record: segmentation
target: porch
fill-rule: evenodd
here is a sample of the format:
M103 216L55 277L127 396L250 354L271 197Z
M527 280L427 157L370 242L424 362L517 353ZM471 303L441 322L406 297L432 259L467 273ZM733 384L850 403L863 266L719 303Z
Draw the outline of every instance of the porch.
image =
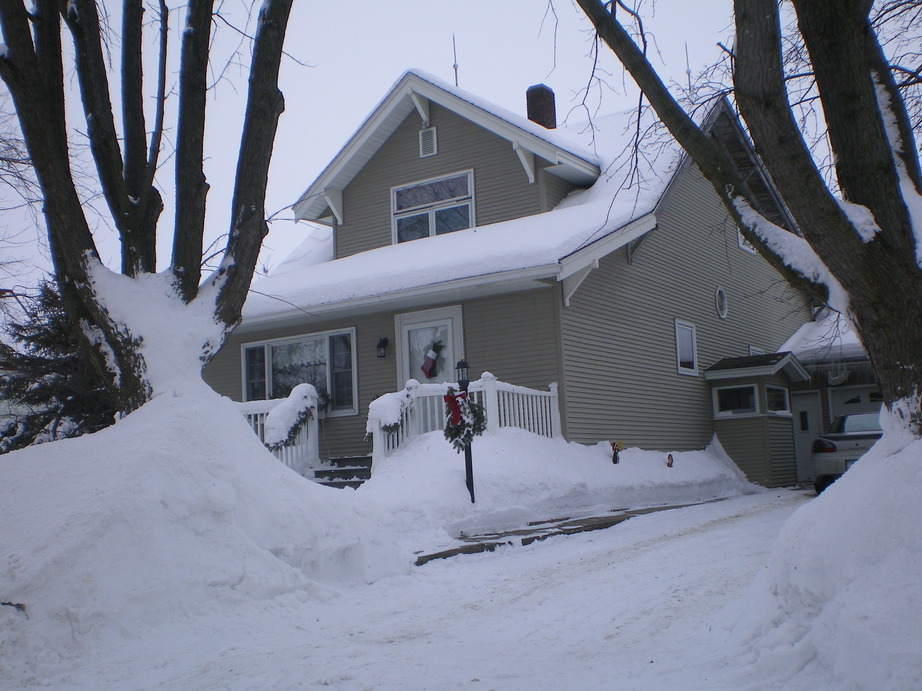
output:
M444 397L450 388L458 390L458 384L449 382L426 384L410 379L403 390L385 394L370 402L365 434L372 439L372 455L365 474L356 459L320 459L320 419L324 414L317 409L316 398L305 405L301 396L295 402L290 398L238 403L239 408L256 435L279 460L296 472L310 479L335 486L358 486L368 476L373 461L390 455L417 436L444 428L447 412ZM485 434L503 427L515 427L548 437L561 437L561 425L557 383L551 383L546 392L499 381L488 371L469 384L469 397L484 408L486 427ZM284 428L286 423L296 419L292 412L300 404L305 412L301 420L289 428Z

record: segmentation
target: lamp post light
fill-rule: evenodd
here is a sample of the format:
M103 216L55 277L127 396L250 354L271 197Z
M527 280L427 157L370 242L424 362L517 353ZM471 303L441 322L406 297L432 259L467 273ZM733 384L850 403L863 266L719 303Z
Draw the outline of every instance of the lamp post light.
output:
M469 366L466 360L463 358L456 363L456 380L460 390L463 394L467 395L470 382L469 375ZM469 442L464 445L466 484L469 491L472 503L475 502L472 461L471 443Z

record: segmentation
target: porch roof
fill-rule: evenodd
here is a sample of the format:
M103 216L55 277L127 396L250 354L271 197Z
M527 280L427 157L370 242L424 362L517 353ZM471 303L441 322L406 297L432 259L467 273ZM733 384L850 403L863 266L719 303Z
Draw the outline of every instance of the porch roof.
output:
M705 379L709 381L774 375L783 371L791 381L809 381L810 376L795 356L790 352L773 353L729 358L724 358L705 370Z
M312 266L302 266L296 262L281 266L273 275L254 283L244 309L242 329L271 322L302 321L336 315L360 314L385 305L396 307L431 302L440 299L470 299L570 281L574 290L585 271L592 268L599 259L655 228L657 222L652 210L638 217L617 215L610 210L610 198L603 204L571 205L552 212L380 248Z

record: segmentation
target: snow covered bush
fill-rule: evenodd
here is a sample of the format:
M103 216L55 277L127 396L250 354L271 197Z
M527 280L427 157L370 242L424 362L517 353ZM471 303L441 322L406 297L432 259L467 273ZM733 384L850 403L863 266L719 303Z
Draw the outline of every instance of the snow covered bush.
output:
M294 443L301 425L313 417L318 403L318 393L315 387L308 383L302 383L295 386L286 398L268 413L265 421L264 443L271 450L289 446Z

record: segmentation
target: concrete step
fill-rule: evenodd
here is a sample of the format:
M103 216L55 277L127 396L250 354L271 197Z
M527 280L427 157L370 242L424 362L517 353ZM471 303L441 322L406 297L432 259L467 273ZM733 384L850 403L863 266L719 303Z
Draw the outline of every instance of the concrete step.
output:
M314 469L314 480L320 484L338 488L357 488L371 477L372 456L356 456L354 457L329 458L324 467Z

